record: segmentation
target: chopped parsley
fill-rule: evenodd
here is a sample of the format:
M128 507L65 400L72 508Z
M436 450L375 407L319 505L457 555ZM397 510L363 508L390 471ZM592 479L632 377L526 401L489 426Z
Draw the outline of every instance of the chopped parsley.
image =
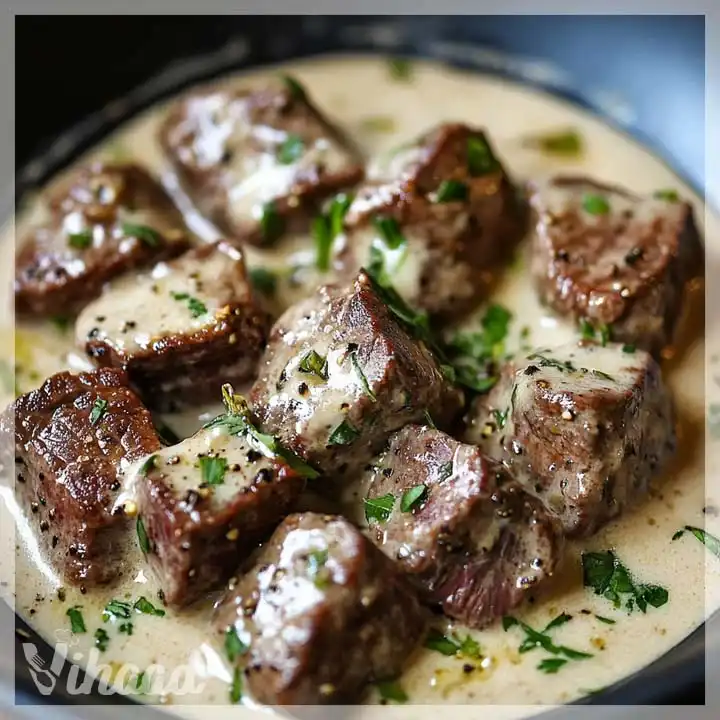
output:
M343 420L332 432L327 443L331 446L336 445L348 445L352 443L360 436L360 432L346 420Z
M390 58L388 61L388 70L392 79L404 82L408 82L412 79L413 73L413 68L411 62L405 58Z
M386 522L389 518L393 509L395 501L395 497L390 493L374 498L365 498L364 503L365 517L367 522L375 521L381 523Z
M86 628L81 611L81 606L73 606L66 611L66 614L70 620L71 628L71 632L74 634L86 633Z
M326 357L321 355L314 350L310 350L302 358L298 366L299 371L305 373L314 375L323 380L328 380L328 369Z
M428 487L424 484L418 484L402 493L400 506L401 512L406 513L411 512L422 504L426 498Z
M321 588L327 587L329 581L328 572L326 568L326 564L328 559L328 549L311 551L308 555L308 577L312 580L316 587Z
M155 428L158 434L166 445L170 446L181 442L181 438L175 432L168 424L160 420L155 420Z
M306 92L303 85L298 80L291 76L284 73L281 78L286 87L289 91L294 99L299 100L304 100L306 97Z
M438 203L444 203L458 201L465 201L468 196L468 186L462 182L454 180L443 180L438 188L435 200Z
M103 399L97 398L93 404L89 419L91 425L96 425L104 415L107 409L108 405L108 401Z
M391 285L391 278L401 266L407 254L407 242L397 221L393 217L375 216L373 222L378 236L373 240L370 250L370 267L369 271L378 281L382 285L386 287Z
M713 554L720 558L720 539L701 528L686 525L684 528L678 531L673 535L672 540L679 539L685 532L689 532L698 540Z
M235 626L231 626L226 629L224 644L224 649L227 657L230 662L234 662L234 661L248 652L249 648L239 637Z
M296 162L301 158L305 151L305 144L303 140L299 135L293 134L289 134L282 144L278 147L277 158L280 163L288 165Z
M106 605L102 613L102 618L105 623L111 618L119 619L126 619L130 618L132 611L132 605L128 602L112 599Z
M610 213L610 205L607 199L602 195L590 193L583 194L582 203L582 208L588 213L592 215L604 215Z
M611 625L616 624L616 621L610 618L596 614L595 617L597 620L605 624Z
M344 232L344 218L353 200L353 196L345 193L340 193L334 197L327 212L316 217L312 225L312 233L315 241L316 251L316 265L319 271L325 272L329 270L333 244L336 238Z
M425 647L447 656L456 656L471 659L479 659L482 657L480 644L469 635L462 639L454 633L446 635L435 629L431 629L425 641Z
M365 394L369 397L372 402L377 402L376 394L372 391L367 378L359 362L357 350L355 350L350 353L350 359Z
M554 674L558 672L560 668L567 664L568 660L563 658L544 658L537 666L538 670L547 674Z
M161 241L161 236L157 231L150 227L143 225L139 225L127 223L122 223L122 232L129 237L135 237L139 239L147 245L151 247L156 247L160 245Z
M274 201L269 201L262 205L260 219L260 228L263 241L268 245L278 239L285 229L285 222L283 217L278 213L276 205Z
M562 131L552 132L537 135L527 138L524 144L528 147L535 148L549 155L570 156L578 157L583 151L584 147L583 137L575 130L570 129Z
M227 459L223 457L209 457L200 457L198 461L199 466L203 483L209 486L223 484L228 465Z
M543 630L539 631L534 629L525 623L512 616L504 616L502 622L503 628L506 632L511 628L517 626L525 633L525 637L518 649L519 653L524 654L537 648L541 648L552 655L560 655L570 659L582 659L592 657L591 654L562 645L556 645L547 633L552 629L563 625L571 620L571 616L563 613L550 622Z
M593 590L595 594L603 596L619 608L624 604L626 611L631 612L636 607L645 614L649 605L656 608L663 606L668 602L668 591L660 586L635 583L628 570L617 557L613 551L587 552L582 554L582 564L584 585Z
M86 249L92 245L93 239L93 234L91 230L85 230L80 232L68 234L68 245L75 249Z
M406 703L409 699L407 694L398 681L382 681L375 684L382 700L386 702L394 702L400 704Z
M155 468L157 459L157 455L150 455L142 464L139 469L139 474L142 476L146 476L149 472Z
M597 328L588 320L583 318L580 322L580 327L582 339L587 340L595 340L597 337L604 348L611 339L612 333L612 329L610 325L604 323L599 324Z
M679 202L679 195L677 191L673 189L661 189L654 192L653 197L670 202Z
M139 545L141 550L144 554L148 554L151 551L149 538L148 538L144 524L140 515L138 514L136 524L136 531Z
M262 267L249 269L249 275L252 285L256 290L264 295L269 297L273 296L276 291L277 285L277 274L272 271Z
M189 295L188 293L171 291L170 296L177 301L186 301L189 310L193 318L197 318L207 314L208 311L206 305L198 299Z
M471 176L482 176L494 172L498 169L499 164L492 151L485 137L481 135L475 135L468 138L467 143L467 157L468 169Z
M95 642L95 646L100 650L99 651L103 652L107 649L110 639L108 634L103 628L98 628L94 634Z
M622 352L626 354L634 354L636 351L636 346L633 344L624 344L622 347Z
M123 633L129 636L133 634L134 627L133 623L128 621L120 624L118 628L119 633Z
M269 457L281 457L291 469L304 477L312 479L319 477L319 472L294 453L284 447L275 437L261 432L255 427L250 418L250 412L247 402L243 396L236 394L229 383L222 386L223 401L227 412L217 417L205 425L204 428L225 427L229 434L244 437L257 450Z
M230 700L233 704L237 704L241 700L243 693L242 668L236 666L233 672L233 679L229 694Z
M509 414L510 408L506 408L503 412L495 408L492 412L495 422L497 429L503 429L506 423Z
M152 615L159 617L165 617L165 612L162 608L157 608L148 600L142 595L132 606L135 612L143 614Z

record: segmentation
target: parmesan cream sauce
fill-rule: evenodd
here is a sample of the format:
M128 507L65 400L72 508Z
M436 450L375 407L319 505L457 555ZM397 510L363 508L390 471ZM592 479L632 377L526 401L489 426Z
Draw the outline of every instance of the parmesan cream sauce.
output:
M473 716L472 704L496 705L496 716L527 715L598 690L638 670L680 642L720 604L720 562L689 534L672 542L671 537L682 525L707 525L708 530L720 535L719 521L702 509L720 504L705 485L703 296L698 290L691 297L692 312L675 356L666 360L664 371L678 405L680 449L670 471L656 482L648 500L584 543L572 543L558 575L515 614L538 629L563 611L573 619L552 633L557 642L593 654L592 658L570 661L555 674L541 673L536 666L547 655L539 649L521 654L517 651L523 636L516 627L504 632L500 623L472 635L480 644L484 659L464 673L463 660L423 649L412 659L401 681L414 707L394 707L397 717L429 718L435 711L428 704L457 704L456 717ZM376 58L346 56L298 62L283 67L305 84L316 103L354 139L368 158L376 158L441 121L456 120L486 127L499 155L517 182L562 170L582 172L647 194L659 188L675 188L693 202L705 234L709 266L718 262L718 218L705 214L700 199L661 162L626 137L569 104L521 86L476 74L456 72L431 63L417 62L410 83L391 79L386 63ZM137 697L188 717L207 716L202 706L227 704L230 672L222 656L209 646L212 599L180 612L167 610L165 617L135 614L133 636L118 633L118 622L102 622L102 609L111 598L133 601L142 595L158 606L157 587L139 552L134 534L127 540L132 566L118 585L82 593L68 586L63 602L56 595L60 582L45 562L9 488L3 487L2 551L0 569L5 599L51 643L67 642L69 657L85 666L94 643L93 632L102 626L111 638L100 660L108 665L104 677L116 676L123 663L132 663L139 673L155 662L167 671L184 666L192 684L203 683L202 693L165 692ZM90 368L74 345L72 328L63 332L49 323L21 322L15 328L15 358L12 354L12 310L2 309L2 348L10 370L16 362L18 390L27 392L57 370ZM522 343L548 347L574 338L574 328L542 310L531 287L526 247L515 262L494 280L492 298L515 313L508 349L516 349ZM195 214L164 162L155 136L166 107L160 104L132 120L83 158L136 159L160 175L182 208L192 229L207 241L217 236L215 229ZM580 554L583 549L603 550L613 548L639 581L667 587L670 601L661 608L628 614L582 586ZM311 238L294 236L271 250L246 249L247 263L292 275L292 282L283 283L277 310L308 294L318 283ZM575 127L587 146L580 159L551 158L524 143L528 136ZM219 404L163 419L184 438L222 409ZM3 237L2 279L11 285L13 230L8 226ZM72 635L66 610L80 604L88 633ZM32 200L17 219L17 236L43 213ZM262 82L275 68L243 75L243 82ZM716 452L707 454L708 473L717 467ZM238 709L214 707L213 718ZM3 406L12 399L12 387L4 387ZM530 327L530 340L520 339L520 328ZM613 618L616 624L601 623L594 614ZM378 702L377 692L369 690L366 702ZM238 82L234 76L218 84Z

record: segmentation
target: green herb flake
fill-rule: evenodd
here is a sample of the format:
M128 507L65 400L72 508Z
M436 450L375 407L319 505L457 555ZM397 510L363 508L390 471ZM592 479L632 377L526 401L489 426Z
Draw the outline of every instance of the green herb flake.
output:
M683 531L689 532L707 548L711 553L720 558L720 539L701 528L690 526L684 526L684 530L678 531L673 537L673 541L682 535Z
M223 484L228 465L227 459L223 457L209 457L205 456L198 459L198 464L201 472L202 482L206 485L211 486Z
M495 408L492 412L495 422L497 429L504 429L510 409L506 408L503 412Z
M673 189L661 189L654 192L653 197L670 202L678 202L680 198L678 192Z
M68 234L68 245L73 248L81 250L86 249L92 245L93 241L93 234L91 230L85 230L80 232Z
M158 247L162 240L160 234L152 228L147 226L127 223L122 223L122 231L125 236L130 237L136 237L150 247Z
M601 195L590 193L583 194L582 203L582 208L588 213L592 215L607 215L610 211L610 205L607 199Z
M159 617L164 617L166 613L162 608L157 608L148 600L142 595L132 606L136 613L151 615Z
M369 524L373 521L380 523L386 522L389 518L392 512L395 502L395 498L391 493L375 498L364 498L365 519Z
M103 399L97 398L93 404L89 419L91 425L96 425L99 421L104 415L107 409L108 405L108 401Z
M319 472L293 452L286 448L273 436L260 432L251 421L251 414L246 400L243 396L236 394L230 384L225 384L222 388L223 401L227 412L215 418L204 425L205 429L220 427L224 427L230 435L244 436L250 444L267 456L281 458L293 470L302 476L311 479L319 478Z
M332 432L328 440L328 446L347 445L351 444L362 434L346 420L343 420Z
M476 135L468 138L467 145L467 157L468 169L471 175L476 177L492 173L498 170L499 164L492 151L485 137L481 135Z
M392 702L400 704L406 703L409 699L407 694L398 681L383 681L376 683L376 687L382 700L386 702Z
M277 210L277 207L274 201L269 201L262 205L260 216L260 228L262 237L265 244L270 244L277 240L282 234L285 228L285 223L284 219Z
M411 512L422 504L426 498L428 489L426 485L422 484L413 487L402 493L400 508L402 513L409 513Z
M612 327L607 324L602 324L599 326L600 342L603 347L607 346L608 342L610 342L612 338Z
M156 467L157 455L152 454L142 464L139 469L139 475L145 476Z
M66 611L66 615L70 619L71 631L74 634L86 633L86 628L81 611L82 606L77 605L70 608Z
M303 85L298 80L291 76L284 73L281 77L284 84L291 94L294 99L299 100L306 100L306 92Z
M118 628L119 633L127 634L129 636L133 635L134 627L133 623L128 621L120 624Z
M141 550L144 554L148 554L151 551L150 544L142 518L138 514L136 524L136 531L138 539L139 546Z
M126 619L130 618L132 610L132 606L130 603L115 599L111 599L106 605L102 613L102 618L105 623L111 618L120 619Z
M552 655L561 655L569 659L583 659L593 657L591 654L562 645L556 645L548 634L549 630L563 625L570 620L571 616L563 613L550 622L542 631L535 630L530 626L514 617L510 616L503 617L502 624L505 632L514 627L519 627L525 634L525 638L519 647L519 653L524 654L537 648L541 648Z
M168 424L161 420L157 419L155 422L155 429L160 437L167 446L175 445L181 442L181 438Z
M535 135L526 139L523 144L527 147L534 148L549 155L554 155L566 157L578 157L584 152L584 144L582 136L575 130L571 129L566 130L558 131Z
M438 188L435 200L437 203L460 202L467 200L469 192L468 186L465 183L453 180L443 180Z
M305 151L305 144L303 140L299 135L293 134L289 134L282 144L278 147L277 158L280 163L288 165L295 163L301 158Z
M229 695L231 703L235 704L239 703L243 695L243 690L242 669L239 667L235 667L233 673L233 679L230 690Z
M556 674L569 660L562 658L544 658L537 666L538 670L547 674Z
M275 293L277 288L277 274L270 270L262 267L257 267L249 270L249 276L252 284L255 289L262 294L268 297L272 297Z
M107 648L110 640L108 633L102 628L98 628L94 633L95 645L100 652L104 652Z
M228 660L232 663L240 657L247 653L249 646L244 643L240 638L234 625L227 628L225 633L224 648Z
M177 292L171 291L170 294L173 299L180 302L186 302L192 317L197 318L207 314L208 310L205 304L197 298L191 296L187 293L183 292Z
M372 390L365 374L360 364L357 351L355 350L350 353L351 362L365 394L368 396L373 403L377 401L376 395Z
M595 618L599 621L605 624L612 625L616 624L616 620L603 616L595 614Z
M314 375L324 381L328 379L328 370L326 357L319 354L315 350L311 349L302 358L297 368L301 372Z
M410 61L405 58L390 58L388 61L388 71L392 79L401 82L408 82L412 80L413 74L413 67Z
M582 554L583 581L585 586L592 589L597 595L601 595L613 603L616 608L624 604L627 611L631 612L636 607L645 614L648 605L658 608L667 603L668 599L668 593L666 589L656 585L638 584L633 580L630 573L617 557L613 551L604 552L587 552Z
M328 558L328 549L311 551L308 555L308 576L313 582L315 586L321 589L326 587L329 583L329 574L326 565Z
M581 337L585 340L594 340L595 336L595 329L593 325L588 320L583 318L580 322Z
M336 238L344 232L344 218L352 202L353 196L340 192L333 200L327 212L316 217L312 224L312 234L315 241L316 253L316 267L322 272L329 271L333 244Z
M634 354L636 351L636 346L633 344L623 344L622 348L622 352L626 354Z

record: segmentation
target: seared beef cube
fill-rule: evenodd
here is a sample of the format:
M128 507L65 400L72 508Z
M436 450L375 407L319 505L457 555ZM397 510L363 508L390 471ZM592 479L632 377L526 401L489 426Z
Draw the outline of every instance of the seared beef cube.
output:
M366 682L396 677L424 634L425 615L411 587L391 562L349 522L341 517L306 513L288 516L263 549L254 568L233 583L217 610L214 624L237 672L241 672L255 700L271 705L313 705L346 703L356 699ZM245 646L247 652L235 652Z
M535 230L533 242L533 270L540 299L559 313L580 320L586 320L596 326L608 325L614 340L634 344L656 354L673 340L674 331L682 310L684 289L688 281L701 272L703 251L690 204L667 194L642 198L621 188L604 185L585 178L557 177L533 186L531 200L535 216Z
M102 369L94 372L75 375L64 371L46 380L40 388L18 398L2 417L3 435L11 435L14 415L16 460L19 464L16 487L19 502L38 531L37 536L54 569L70 583L87 585L109 581L123 572L123 536L129 528L121 510L113 508L121 486L120 478L127 465L161 446L149 413L128 386L125 372L111 369Z
M17 313L51 316L76 312L100 293L106 282L130 269L179 254L189 247L190 239L180 215L163 189L143 168L131 164L116 165L94 164L76 172L49 196L49 222L34 229L18 248L15 271L15 303Z
M260 245L272 243L286 230L306 229L319 201L340 189L355 184L363 177L363 168L358 157L345 138L323 117L297 82L287 79L260 89L217 90L189 95L174 106L161 129L161 143L195 204L222 232L235 240Z
M272 330L258 379L251 392L252 404L264 431L275 435L284 444L328 476L349 476L362 469L382 447L391 433L408 423L421 420L428 411L439 427L451 421L460 409L463 395L444 378L441 366L425 343L413 337L381 296L382 291L364 271L348 288L324 287L314 296L291 307L277 322Z
M527 593L552 574L561 556L563 543L562 528L557 518L508 474L501 464L484 456L476 446L462 444L439 430L425 426L408 425L392 437L388 447L368 473L369 488L366 500L366 514L378 546L408 574L426 602L439 606L446 615L473 627L482 627L519 604Z
M165 448L149 457L136 471L137 507L147 543L141 538L148 560L158 577L167 603L177 607L186 605L227 580L236 568L240 559L251 552L261 540L265 539L288 512L304 488L304 477L279 456L270 455L239 430L236 416L226 415L179 444Z
M647 352L618 344L603 346L586 340L555 348L539 350L509 366L500 381L490 393L476 401L467 435L467 441L479 443L483 450L507 463L515 475L560 515L567 536L589 536L618 514L628 505L646 493L651 478L662 471L676 447L675 420L671 398L662 380L659 366Z
M98 365L120 367L126 370L132 383L151 406L163 410L175 410L184 406L208 402L218 397L223 382L240 383L253 378L263 349L270 321L255 299L240 251L224 243L200 247L171 262L158 264L150 273L121 279L82 312L76 326L77 342Z
M484 133L460 124L443 124L392 156L389 160L368 171L368 182L360 188L345 218L347 233L343 241L336 242L334 264L341 270L353 275L361 266L371 267L380 265L409 305L434 313L464 310L482 291L484 277L502 257L510 252L522 233L522 219L514 188Z

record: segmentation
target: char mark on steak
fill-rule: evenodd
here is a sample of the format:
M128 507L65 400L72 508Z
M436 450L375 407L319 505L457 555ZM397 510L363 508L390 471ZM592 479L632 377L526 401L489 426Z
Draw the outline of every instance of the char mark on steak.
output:
M306 513L288 516L259 555L255 567L231 584L226 596L217 609L214 623L220 644L228 648L246 647L248 651L227 658L242 671L254 698L265 704L291 706L349 703L357 699L366 682L396 678L424 634L426 616L405 577L351 523L341 517ZM228 634L240 643L226 641Z

